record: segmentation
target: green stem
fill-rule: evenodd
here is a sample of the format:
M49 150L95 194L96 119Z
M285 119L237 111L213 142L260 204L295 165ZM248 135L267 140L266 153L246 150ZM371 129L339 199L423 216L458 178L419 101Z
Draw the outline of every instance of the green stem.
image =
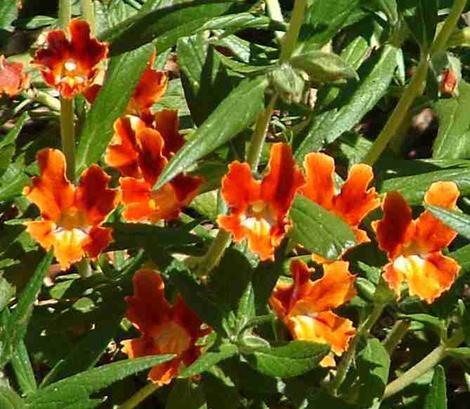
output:
M273 20L275 21L284 22L282 11L280 4L278 0L265 0L269 17ZM280 41L284 35L284 33L280 31L275 31L275 35L278 40Z
M70 22L72 13L71 0L59 0L58 16L59 22L59 27L65 30L67 29Z
M395 323L390 332L387 336L383 342L384 347L391 356L396 347L400 342L408 330L410 326L410 321L406 320L400 320Z
M81 0L81 4L82 16L85 21L87 21L90 27L91 33L92 35L95 34L96 25L95 21L94 6L93 0Z
M209 274L219 263L225 251L231 240L231 234L225 230L219 229L218 233L212 242L207 252L202 260L200 264L200 274L205 275Z
M463 342L464 337L462 332L458 331L453 337L448 340L446 344L442 344L436 348L419 362L399 377L387 385L383 397L385 399L390 397L404 389L430 370L442 360L447 355L446 348L453 348L458 346Z
M405 89L398 103L381 132L371 147L364 160L365 164L373 165L383 152L390 141L397 133L406 117L408 112L414 101L422 92L424 87L429 65L427 57L423 55L417 68L416 71L407 87Z
M250 166L253 171L256 171L259 161L269 125L276 101L277 101L277 95L273 94L266 108L258 117L254 132L247 155L247 162Z
M466 5L467 0L455 0L452 7L450 12L445 21L442 27L434 41L431 47L430 51L431 57L441 52L445 51L448 46L449 39L454 32L455 28Z
M288 29L282 40L282 45L281 52L279 60L280 64L281 64L289 60L293 53L295 48L303 21L307 5L307 0L295 0L294 7Z
M118 407L118 409L132 409L136 407L143 401L152 394L159 388L159 385L150 382L139 390L129 399Z
M68 99L61 97L60 100L60 119L61 137L62 149L65 156L67 167L67 178L73 183L75 176L75 139L74 116L74 106L73 99Z
M372 312L359 328L356 335L352 341L348 349L339 364L335 378L332 381L330 385L330 389L335 395L344 381L351 365L353 358L354 358L357 345L360 338L368 333L373 326L380 317L385 307L385 304L374 304Z
M60 101L50 95L46 92L35 89L31 89L25 94L28 99L35 101L49 108L53 111L60 112Z

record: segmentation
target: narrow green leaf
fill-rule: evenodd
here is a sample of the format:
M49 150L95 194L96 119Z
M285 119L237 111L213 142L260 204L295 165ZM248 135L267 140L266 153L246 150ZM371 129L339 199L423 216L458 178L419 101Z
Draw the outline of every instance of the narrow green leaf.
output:
M423 409L447 409L447 397L446 378L444 369L440 364L435 369L430 389L426 397Z
M426 192L432 183L442 181L452 181L456 183L460 191L463 196L470 194L470 167L466 164L465 166L439 170L430 171L415 175L392 178L384 181L381 186L380 191L382 193L390 191L399 191L407 200L411 204L421 204Z
M439 128L438 135L433 146L433 159L450 159L463 158L467 157L470 152L470 145L469 138L464 136L470 130L470 117L468 114L468 107L470 103L470 84L462 80L459 85L459 95L455 98L440 99L435 105L435 110L439 119Z
M27 395L33 392L37 389L37 385L34 372L31 363L24 341L20 341L11 359L11 364L15 373L16 378L19 386L23 394Z
M191 376L197 375L212 368L212 367L220 362L233 356L237 353L237 347L232 344L222 344L219 348L215 350L211 350L206 352L202 355L192 364L188 367L182 371L179 377L184 378L193 377Z
M8 362L15 351L18 345L24 338L35 301L42 286L43 280L47 272L52 259L52 253L48 253L37 267L32 277L19 297L16 307L11 314L7 317L7 321L0 335L0 369Z
M202 125L196 131L189 142L172 158L160 177L155 187L158 189L178 174L186 170L197 161L206 155L230 140L252 124L257 116L264 108L264 95L268 82L265 76L261 76L256 78L242 81L219 105Z
M8 304L11 298L14 294L15 292L14 288L4 277L0 275L0 312L4 311L3 310Z
M21 167L14 163L12 163L5 171L0 178L0 202L5 201L11 200L16 197L22 194L23 189L25 185L29 182L29 178Z
M447 348L446 351L447 354L457 359L469 359L470 357L470 347L462 347L458 348Z
M59 380L73 375L80 372L87 370L95 365L118 330L121 317L114 319L111 322L93 329L82 338L78 342L66 357L65 359L59 361L50 371L41 384L41 388Z
M226 0L197 0L190 2L180 3L138 14L124 21L102 35L102 39L111 43L110 55L117 55L141 46L156 39L155 45L160 53L176 44L176 41L180 38L194 34L205 23L214 18L235 10L233 8L234 1Z
M328 345L309 342L307 341L292 341L282 347L261 348L250 353L244 354L246 360L251 366L261 373L270 376L284 378L292 377L301 375L317 367L323 357L328 353L330 349Z
M333 260L338 259L345 250L352 247L356 244L354 234L349 226L342 220L327 210L305 197L298 195L295 199L289 214L294 224L293 234L293 238L309 250L324 257L329 260Z
M2 0L0 3L0 29L4 30L8 30L12 28L13 21L17 18L18 14L17 0Z
M390 364L390 358L386 350L379 340L375 338L371 338L367 342L366 346L359 353L357 357L357 364L360 382L359 401L361 407L369 407L381 401L388 379Z
M408 319L412 321L417 322L428 328L433 331L438 335L441 336L445 334L446 328L445 322L444 322L438 318L428 314L419 313L415 314L399 314L398 317Z
M9 388L4 386L0 386L0 409L26 409L26 405L18 394Z
M404 17L408 27L423 51L427 51L434 38L438 21L438 0L413 0L411 1L397 3L401 6Z
M214 47L209 46L204 35L201 33L190 37L180 39L177 44L178 62L181 72L181 79L187 103L190 110L192 119L197 126L201 125L224 98L231 91L231 81L221 63L219 56L215 51Z
M375 11L382 11L386 15L388 19L390 24L395 24L398 19L398 9L396 0L365 0L363 3L365 7L369 8Z
M290 62L294 68L300 69L307 73L311 80L315 82L331 82L341 79L358 78L357 72L339 56L335 54L316 50L311 50L307 51L304 51L291 58Z
M81 403L89 401L89 395L99 391L124 378L170 360L175 356L173 355L158 355L154 356L124 360L101 366L59 381L39 390L34 394L27 397L26 401L28 405L35 409L62 409L67 407L82 408Z
M24 112L16 121L16 122L14 126L0 141L0 149L2 149L6 147L6 146L15 142L23 127L26 121L30 118L28 112Z
M467 239L470 239L470 216L460 212L446 208L440 207L438 206L426 205L426 208L435 216L445 224Z
M338 98L345 93L345 103L338 109L333 109L319 115L315 116L311 124L307 135L295 152L295 157L298 162L302 162L305 156L312 151L317 151L322 147L324 143L331 143L339 137L345 132L353 128L377 103L386 93L393 77L397 64L398 49L390 45L385 45L378 59L372 58L367 61L359 71L360 82L351 86L352 90L348 88L343 91Z
M77 173L81 172L88 166L98 161L112 138L114 121L122 115L126 108L129 100L139 80L154 49L153 45L146 45L137 49L118 56L111 59L108 73L103 86L84 123L77 150Z

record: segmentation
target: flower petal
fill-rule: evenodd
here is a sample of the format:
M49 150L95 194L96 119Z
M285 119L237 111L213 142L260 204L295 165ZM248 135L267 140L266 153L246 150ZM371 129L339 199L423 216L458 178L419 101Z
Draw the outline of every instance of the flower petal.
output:
M407 279L410 295L416 295L420 298L428 303L432 303L437 298L451 287L457 276L460 268L456 261L451 258L444 256L439 252L435 252L430 254L424 258L417 256L399 257L393 264L393 268L401 273Z
M334 207L335 213L342 217L350 226L357 226L363 220L365 216L380 205L377 192L374 188L367 189L373 178L373 172L370 166L363 164L356 164L351 167L348 178L341 188L341 193L334 198Z
M236 161L229 164L229 171L222 179L221 192L224 199L228 206L234 210L246 210L249 205L261 198L261 184L253 178L250 167L247 163L241 163Z
M33 221L25 223L27 233L43 247L47 251L50 249L54 242L54 238L53 231L54 226L51 221L45 220L47 221Z
M37 157L38 164L40 171L40 177L32 177L32 186L24 189L24 195L39 207L42 216L46 219L56 221L60 219L62 212L73 206L74 202L74 189L71 183L67 179L65 175L66 166L65 161L65 157L61 151L54 149L44 149L38 152Z
M339 356L347 349L351 338L355 336L356 331L351 321L347 319L338 316L330 311L320 313L314 317L303 315L290 316L286 323L294 339L330 344L332 352Z
M454 240L457 235L455 231L448 227L434 216L431 212L426 210L420 216L416 221L415 239L422 251L431 252L438 251L448 246ZM432 184L425 196L425 203L429 205L441 206L451 209L456 208L456 203L460 193L457 186L454 182L438 182Z
M129 178L125 177L126 178L120 178L120 184L122 195L122 201L125 206L123 217L126 221L136 222L149 220L149 219L155 210L155 205L151 197L151 186L142 179Z
M80 261L85 255L85 251L83 248L83 243L87 238L87 234L79 229L72 229L70 230L64 230L54 233L54 241L53 246L54 254L62 270L66 270L73 264Z
M181 359L173 359L173 360L154 366L150 371L147 378L157 385L166 385L170 383L174 377L176 377L178 373L178 370L181 364Z
M143 334L150 334L153 327L170 320L170 305L166 300L164 294L164 284L161 276L151 269L141 269L136 272L133 277L133 295L125 298L128 305L126 316Z
M167 163L167 159L163 155L164 141L159 132L151 128L146 127L136 134L136 140L139 148L138 157L138 164L143 177L149 184L153 186Z
M349 262L337 261L332 263L323 265L324 273L323 277L313 282L307 293L302 296L300 301L297 302L291 313L295 315L303 309L303 304L312 304L309 308L317 312L326 311L339 307L347 302L357 294L354 287L355 276L349 272Z
M102 60L106 58L108 53L108 45L90 37L90 27L87 21L75 19L69 23L71 53L72 53L74 59L84 68L90 70L98 64ZM89 78L92 75L90 71Z
M184 144L184 140L179 131L179 124L178 115L176 110L162 110L155 113L155 129L160 133L163 138L165 142L164 147L164 153L165 157L169 158L175 154Z
M93 227L90 231L87 238L83 242L82 246L90 258L95 258L108 247L112 240L112 228L97 227Z
M79 184L75 193L75 203L78 208L85 213L86 219L88 224L94 226L102 223L117 205L118 199L118 192L114 189L109 189L108 186L111 177L104 172L98 165L93 165L82 173Z
M383 217L380 221L372 223L380 248L388 253L389 258L392 259L397 256L401 248L410 238L412 223L412 214L411 209L401 194L397 192L388 192L383 203Z
M20 93L27 85L28 81L28 77L23 71L23 64L14 62L7 61L3 55L0 55L0 95L4 93L12 97Z
M314 152L307 155L304 161L304 167L306 174L306 183L300 190L301 194L302 194L314 202L328 210L332 209L333 205L333 200L335 192L334 183L334 176L335 168L334 159L328 155Z
M269 171L263 179L261 186L261 196L263 201L269 203L272 209L277 213L278 219L283 219L290 207L297 191L304 183L303 175L297 166L293 157L291 148L288 144L282 143L274 143L271 148L269 164L268 165Z

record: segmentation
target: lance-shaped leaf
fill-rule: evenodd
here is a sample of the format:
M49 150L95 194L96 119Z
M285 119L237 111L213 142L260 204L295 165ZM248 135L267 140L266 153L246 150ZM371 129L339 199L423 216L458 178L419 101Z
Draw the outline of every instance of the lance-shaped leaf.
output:
M249 353L244 354L246 360L251 366L261 373L270 376L284 378L292 377L301 375L317 367L321 360L330 350L329 346L325 344L321 344L305 341L292 341L287 344L279 347L266 347L260 348Z
M439 364L435 369L430 389L426 397L423 409L447 409L447 393L446 378L444 368Z
M206 352L202 355L192 364L188 367L183 370L179 376L183 378L191 377L199 374L211 368L218 363L233 356L237 353L237 347L232 344L222 344L219 348L212 350Z
M293 234L293 239L312 252L330 260L338 259L344 251L356 244L354 234L350 227L341 219L322 207L305 197L298 195L295 200L289 214L294 224Z
M26 405L19 395L11 389L5 386L0 386L0 408L5 409L26 409Z
M256 78L242 81L222 102L212 113L208 118L196 131L189 142L173 157L163 172L156 185L157 189L162 187L166 183L178 174L185 171L197 161L227 142L251 125L260 111L264 109L264 95L268 82L265 76L261 76Z
M0 368L2 368L9 360L19 344L24 338L32 312L34 304L41 288L43 280L47 272L52 259L52 253L48 253L37 267L32 277L21 294L15 309L12 313L7 315L6 321L0 334Z
M123 114L139 80L154 49L153 45L147 45L140 48L118 56L111 59L109 69L104 84L84 123L77 150L77 171L81 172L88 166L98 161L112 138L114 122Z
M61 409L71 407L78 408L89 407L84 405L89 403L89 396L126 377L170 360L175 356L172 355L159 355L125 360L113 363L89 370L57 382L39 390L34 394L30 395L26 400L27 404L34 409Z

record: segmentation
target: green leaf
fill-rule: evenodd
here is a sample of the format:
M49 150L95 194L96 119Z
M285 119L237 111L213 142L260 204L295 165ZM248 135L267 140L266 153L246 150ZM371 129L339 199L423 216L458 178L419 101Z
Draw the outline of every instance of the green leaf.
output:
M349 248L353 247L356 243L354 234L349 226L341 219L322 207L305 197L298 195L295 199L289 214L294 224L293 233L293 238L310 251L323 257L329 260L336 260Z
M83 402L88 402L89 396L124 378L173 359L174 355L159 355L154 356L123 360L92 369L59 381L39 390L26 398L27 404L35 409L61 409L70 407L77 408L83 408Z
M304 91L305 82L300 72L294 69L291 65L287 63L277 67L269 72L268 76L273 87L282 98L289 103L294 102L300 102L302 97L303 89Z
M27 395L33 392L37 389L37 385L34 372L31 363L24 341L20 341L11 359L11 364L15 373L16 378L19 386L22 392Z
M423 409L447 409L447 393L445 372L442 366L438 365L435 369L430 389L426 397L425 402Z
M0 144L0 176L3 175L6 170L10 164L16 151L16 147L15 142L29 116L27 112L24 112L17 120L15 126L1 139Z
M460 360L463 359L469 359L470 357L470 347L461 347L459 348L448 348L447 347L446 352L448 355Z
M398 49L390 45L385 45L378 59L372 58L367 61L359 71L359 75L361 79L359 83L354 83L349 90L347 87L338 98L342 99L342 95L345 95L345 103L338 109L335 108L315 116L311 124L307 135L295 152L295 157L298 162L302 162L305 156L312 151L317 151L323 146L324 142L331 143L339 137L345 132L353 128L377 103L386 93L393 77L397 64Z
M197 161L217 148L226 143L252 124L257 116L264 108L264 95L268 82L265 76L261 76L256 78L244 80L224 99L208 118L196 131L190 140L170 161L160 177L155 187L158 189L177 175L186 170Z
M50 371L41 384L41 388L59 380L73 375L80 372L87 370L95 365L103 353L118 330L121 317L120 315L118 319L114 319L109 323L97 327L90 331L81 339L77 343L66 357L65 359L59 361Z
M426 205L426 208L431 211L431 213L445 224L467 239L470 239L470 216L460 212L446 208L440 207L438 206Z
M26 409L26 405L18 394L9 388L4 386L0 386L0 409Z
M112 138L114 122L123 114L138 82L154 49L150 44L111 59L106 79L84 123L77 150L77 173L81 172L88 166L98 161Z
M290 59L291 65L295 68L302 70L307 73L311 81L320 83L336 81L336 80L354 78L358 79L358 75L354 69L339 56L335 54L316 50L309 50L296 55Z
M433 159L452 159L468 157L470 150L469 138L464 136L470 130L470 118L468 114L468 107L470 103L470 84L462 80L459 85L459 93L456 98L440 99L435 105L435 110L439 119L439 128L438 135L433 146Z
M12 163L5 171L0 178L0 202L10 200L22 194L23 189L25 185L29 182L29 178L24 171L23 168L14 163Z
M12 24L18 15L18 9L16 0L2 0L0 3L0 29L5 30L9 30L12 28Z
M36 299L41 289L43 280L47 272L52 259L52 253L48 253L37 267L32 277L19 297L16 307L13 311L7 318L6 323L0 335L0 368L3 368L5 364L9 361L12 355L15 351L18 345L24 338Z
M328 345L309 342L307 341L292 341L287 344L279 347L263 348L244 354L246 360L251 366L261 373L270 376L284 378L292 377L301 375L317 367L324 356L327 355L330 349Z
M175 260L170 265L165 271L182 296L187 305L195 312L200 319L209 325L220 334L225 335L226 329L223 324L225 315L219 304L203 285L200 285L191 274L187 267L180 262Z
M362 407L369 407L381 401L388 379L390 364L390 358L386 350L378 339L372 338L367 341L366 346L358 353L357 360L357 365L359 376L360 388L358 401Z
M188 380L182 379L178 379L174 384L166 402L165 409L206 409L207 407L206 401L200 384L195 385Z
M12 296L14 295L15 291L13 286L2 276L0 276L0 312L4 311L3 310L8 304Z
M445 335L446 327L444 322L438 318L427 314L417 313L419 314L399 314L398 317L408 319L415 322L422 324L426 327L433 331L438 335L441 336Z
M201 33L191 37L180 39L177 46L178 62L181 72L181 79L186 98L191 113L191 117L196 125L201 125L230 91L231 87L231 81L221 63L220 59L213 46L209 46L204 35Z
M409 176L405 176L388 179L383 182L380 188L381 193L392 191L399 191L406 199L412 205L421 203L426 192L432 183L442 181L452 181L456 183L460 191L461 195L465 196L470 194L470 167L466 164L465 166L453 168L425 172L421 174Z
M375 11L382 11L386 15L388 19L390 24L395 24L398 19L398 9L396 0L365 0L363 3L364 6L369 8Z
M399 2L399 6L403 4L406 6L401 10L405 18L408 27L423 51L427 51L434 38L438 21L438 0L413 0L406 2Z
M211 350L206 352L202 355L192 364L188 367L182 371L179 377L184 378L192 377L208 370L220 362L233 356L237 353L237 347L232 344L223 344L215 350Z
M359 4L359 0L338 0L334 1L314 1L306 12L305 21L301 29L300 42L306 42L311 47L320 48L336 35L346 23L352 12Z
M233 7L235 1L225 0L196 0L153 10L146 13L140 13L124 21L102 35L102 39L111 43L110 51L111 55L117 55L155 40L154 44L160 53L175 45L178 39L193 34L211 19L235 11Z

